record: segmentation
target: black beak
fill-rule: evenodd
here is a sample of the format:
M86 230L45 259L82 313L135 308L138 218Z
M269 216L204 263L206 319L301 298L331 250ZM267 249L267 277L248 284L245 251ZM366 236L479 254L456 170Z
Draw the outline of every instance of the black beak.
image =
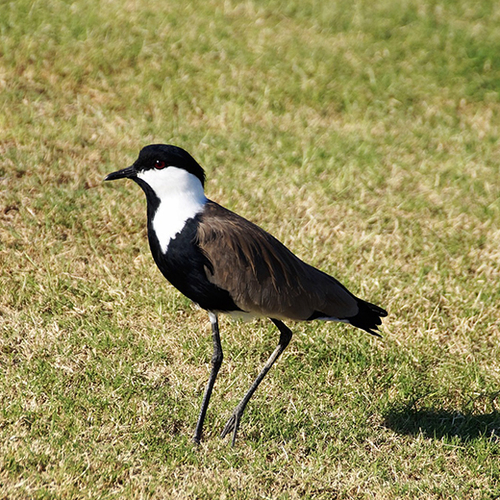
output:
M135 165L133 165L124 169L108 174L104 180L109 181L124 178L131 178L135 177L136 173Z

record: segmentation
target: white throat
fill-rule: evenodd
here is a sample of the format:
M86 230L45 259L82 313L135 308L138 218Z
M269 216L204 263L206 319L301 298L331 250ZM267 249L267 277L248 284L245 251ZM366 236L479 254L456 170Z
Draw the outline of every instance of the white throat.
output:
M148 184L153 190L160 201L159 206L153 217L152 226L159 241L162 252L166 253L170 242L184 227L186 221L201 212L207 200L204 193L201 181L194 175L181 168L173 167L167 167L161 170L148 170L140 172L136 175Z

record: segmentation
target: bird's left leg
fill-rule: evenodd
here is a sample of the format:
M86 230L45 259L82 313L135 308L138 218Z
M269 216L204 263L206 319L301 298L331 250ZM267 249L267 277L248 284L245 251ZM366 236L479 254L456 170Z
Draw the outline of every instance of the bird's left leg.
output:
M233 433L231 444L234 446L237 433L243 413L248 402L259 385L276 360L282 353L289 343L292 337L292 332L285 324L278 320L270 318L280 331L280 339L278 345L272 354L244 397L235 409L222 432L221 437L223 438L232 431Z
M200 443L203 425L212 391L214 386L217 375L223 360L223 354L220 337L217 314L210 311L209 316L212 328L213 347L212 366L210 376L205 389L200 412L193 440L196 444Z

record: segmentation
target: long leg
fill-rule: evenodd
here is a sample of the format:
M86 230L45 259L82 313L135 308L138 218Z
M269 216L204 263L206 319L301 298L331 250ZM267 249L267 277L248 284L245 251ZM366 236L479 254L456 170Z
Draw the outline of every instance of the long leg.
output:
M235 409L231 417L226 424L221 436L223 438L232 431L233 433L231 444L234 446L237 433L243 413L248 402L259 385L276 360L282 353L289 343L292 336L292 332L285 324L278 320L271 318L271 320L276 325L280 332L280 339L278 345L272 354L244 397Z
M210 376L205 389L200 412L193 440L196 444L200 443L203 425L211 395L217 375L223 360L223 354L219 332L218 319L217 313L209 312L209 316L212 328L213 348L213 353L211 361L212 365Z

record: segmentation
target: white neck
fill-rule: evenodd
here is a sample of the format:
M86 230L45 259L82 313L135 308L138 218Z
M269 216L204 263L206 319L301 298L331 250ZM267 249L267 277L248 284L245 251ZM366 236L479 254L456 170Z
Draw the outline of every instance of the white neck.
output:
M159 206L153 217L152 226L159 241L162 252L166 253L170 242L183 228L187 220L192 218L202 210L207 200L204 193L201 181L194 175L181 168L173 167L168 167L161 170L148 170L136 174L151 187L160 201Z

